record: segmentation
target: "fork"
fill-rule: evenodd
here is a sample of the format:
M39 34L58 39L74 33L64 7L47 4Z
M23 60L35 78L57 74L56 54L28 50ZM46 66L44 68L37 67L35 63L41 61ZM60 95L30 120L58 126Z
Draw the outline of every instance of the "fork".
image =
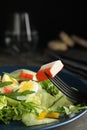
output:
M73 88L69 86L62 80L56 75L55 77L51 78L48 73L45 72L45 74L47 77L59 90L70 99L75 102L78 103L87 103L87 95L83 93L80 92L80 91Z

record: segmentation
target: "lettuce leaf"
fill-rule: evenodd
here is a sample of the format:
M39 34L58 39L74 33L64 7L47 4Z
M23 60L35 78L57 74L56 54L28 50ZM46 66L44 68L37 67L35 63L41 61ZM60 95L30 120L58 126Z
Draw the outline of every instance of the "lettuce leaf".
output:
M53 96L58 94L59 90L58 89L50 80L45 80L41 82L40 83L40 84L42 87L44 89Z

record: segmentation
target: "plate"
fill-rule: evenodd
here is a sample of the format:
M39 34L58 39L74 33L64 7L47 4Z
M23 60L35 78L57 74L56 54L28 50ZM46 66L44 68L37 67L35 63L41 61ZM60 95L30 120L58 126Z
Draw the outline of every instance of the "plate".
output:
M30 127L25 126L23 123L17 121L16 123L16 121L12 121L10 124L6 125L5 124L0 122L0 129L5 130L49 130L53 128L57 128L57 127L65 125L74 121L79 118L87 112L86 110L83 110L83 111L79 113L73 117L69 117L68 119L62 119L62 120L47 124L42 125L38 125ZM64 71L62 71L59 73L58 74L59 77L69 85L72 86L77 87L77 89L79 88L80 90L86 92L87 94L87 82L84 81L80 79L71 73L67 72L63 70ZM27 69L31 70L36 71L40 68L36 66L6 66L4 67L0 67L0 75L4 73L2 72L10 72L14 71L18 69Z

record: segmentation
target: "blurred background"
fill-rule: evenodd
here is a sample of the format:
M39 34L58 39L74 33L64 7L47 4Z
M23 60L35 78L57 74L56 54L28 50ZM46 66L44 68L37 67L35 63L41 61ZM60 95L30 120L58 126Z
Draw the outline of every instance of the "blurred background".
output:
M67 0L69 1L60 0L62 1L54 0L47 1L45 0L41 0L34 1L36 0L23 1L19 2L15 0L16 1L8 2L6 0L4 4L0 4L0 66L13 65L40 65L49 61L55 60L59 58L61 58L66 65L66 67L70 69L72 68L71 64L74 64L71 62L75 62L75 68L81 68L79 69L85 68L86 73L87 57L87 12L86 3L83 1L75 1L71 0L71 1ZM78 62L81 65L77 65Z

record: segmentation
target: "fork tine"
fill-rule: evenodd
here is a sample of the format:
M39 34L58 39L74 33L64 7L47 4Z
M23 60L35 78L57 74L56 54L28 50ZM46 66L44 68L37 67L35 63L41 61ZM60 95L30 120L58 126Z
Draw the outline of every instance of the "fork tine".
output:
M61 90L63 88L65 91L72 92L72 88L71 88L63 82L58 76L55 76L54 78L50 78L50 76L47 73L45 73L46 75L49 78L50 81L52 81L55 85L58 86L58 89L60 87ZM59 85L59 86L58 85Z
M63 86L60 82L56 82L55 77L54 79L50 79L50 80L54 85L58 87L60 91L68 97L76 101L79 100L78 97L78 95L74 95L76 94L72 91L68 89L67 91L67 88Z
M55 78L56 82L60 84L64 89L65 87L65 90L71 92L69 93L74 93L74 95L75 95L79 96L77 95L81 96L80 95L79 91L77 91L70 87L57 76L53 77Z
M56 82L63 86L63 88L65 88L67 90L72 92L72 89L62 81L59 77L56 76L52 79L55 79Z
M50 77L46 72L45 74L54 85L62 92L66 95L68 96L69 94L71 98L72 94L70 90L69 91L69 86L67 91L67 88L63 85L62 85L60 81L59 82L56 76L54 78L50 78Z
M65 87L63 90L59 83L56 82L55 78L53 79L49 79L56 87L57 85L57 88L65 94L66 90L65 92Z
M55 78L50 78L49 74L45 73L45 74L52 83L64 94L68 97L72 99L73 100L78 101L76 102L81 102L86 101L87 103L86 99L87 101L87 96L85 95L84 95L78 91L75 90L70 87L65 83L57 76L53 77Z
M63 79L62 81L58 76L55 76L55 78L57 82L58 83L62 86L64 86L62 87L68 90L66 91L68 91L74 95L75 97L84 98L82 99L86 98L87 100L87 95L82 93L79 91L77 91L71 87L69 87L64 81L63 83Z

